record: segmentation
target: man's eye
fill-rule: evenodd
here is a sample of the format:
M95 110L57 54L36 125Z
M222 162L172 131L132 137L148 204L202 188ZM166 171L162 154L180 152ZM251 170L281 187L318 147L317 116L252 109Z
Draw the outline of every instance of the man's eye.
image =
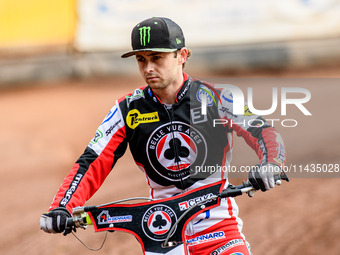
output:
M153 60L157 60L161 58L160 56L153 56Z
M143 58L137 58L137 61L140 62L144 62L146 60Z

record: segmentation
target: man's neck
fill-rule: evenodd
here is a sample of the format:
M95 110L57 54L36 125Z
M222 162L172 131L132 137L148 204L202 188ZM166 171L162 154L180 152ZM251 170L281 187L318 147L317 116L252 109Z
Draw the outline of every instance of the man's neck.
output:
M177 80L176 80L171 84L164 88L160 89L154 89L154 91L160 99L164 104L172 104L176 103L176 95L178 91L181 87L182 86L184 81L183 75L181 72L181 74Z

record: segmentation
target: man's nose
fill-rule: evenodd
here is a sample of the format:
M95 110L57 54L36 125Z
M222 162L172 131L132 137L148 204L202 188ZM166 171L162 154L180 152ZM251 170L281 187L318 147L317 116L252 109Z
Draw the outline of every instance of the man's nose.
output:
M151 61L147 61L144 66L144 71L145 73L149 73L154 71L154 65Z

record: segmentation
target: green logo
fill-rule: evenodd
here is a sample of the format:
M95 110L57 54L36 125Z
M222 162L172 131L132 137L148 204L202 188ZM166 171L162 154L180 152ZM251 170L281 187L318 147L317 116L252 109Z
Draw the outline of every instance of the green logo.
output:
M127 105L129 108L129 105L131 102L140 98L144 98L144 95L143 90L139 89L136 89L131 95L127 95L126 98Z
M151 27L147 27L146 26L139 28L140 34L140 42L142 46L146 46L147 45L145 44L150 42L150 33Z
M97 143L99 139L103 138L103 133L98 129L97 128L95 135L95 137L90 141L92 144L96 144Z
M177 44L181 44L181 40L177 38L176 37L176 42Z

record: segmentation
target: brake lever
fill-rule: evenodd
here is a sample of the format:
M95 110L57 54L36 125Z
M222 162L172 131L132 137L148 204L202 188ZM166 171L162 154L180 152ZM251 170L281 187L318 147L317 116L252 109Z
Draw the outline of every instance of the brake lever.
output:
M231 185L229 185L226 189L222 191L219 195L220 198L233 197L234 197L244 194L242 193L247 193L249 197L253 197L255 194L257 190L254 189L252 185L249 181L245 182L244 183L244 180L242 184L237 186ZM281 185L281 180L285 180L285 181L289 182L289 178L288 177L284 171L282 171L281 174L274 177L275 183L277 185Z
M219 194L219 197L222 198L230 197L234 197L244 194L242 193L246 193L254 189L250 182L248 180L247 182L243 182L243 184L237 186L231 185L230 185Z

